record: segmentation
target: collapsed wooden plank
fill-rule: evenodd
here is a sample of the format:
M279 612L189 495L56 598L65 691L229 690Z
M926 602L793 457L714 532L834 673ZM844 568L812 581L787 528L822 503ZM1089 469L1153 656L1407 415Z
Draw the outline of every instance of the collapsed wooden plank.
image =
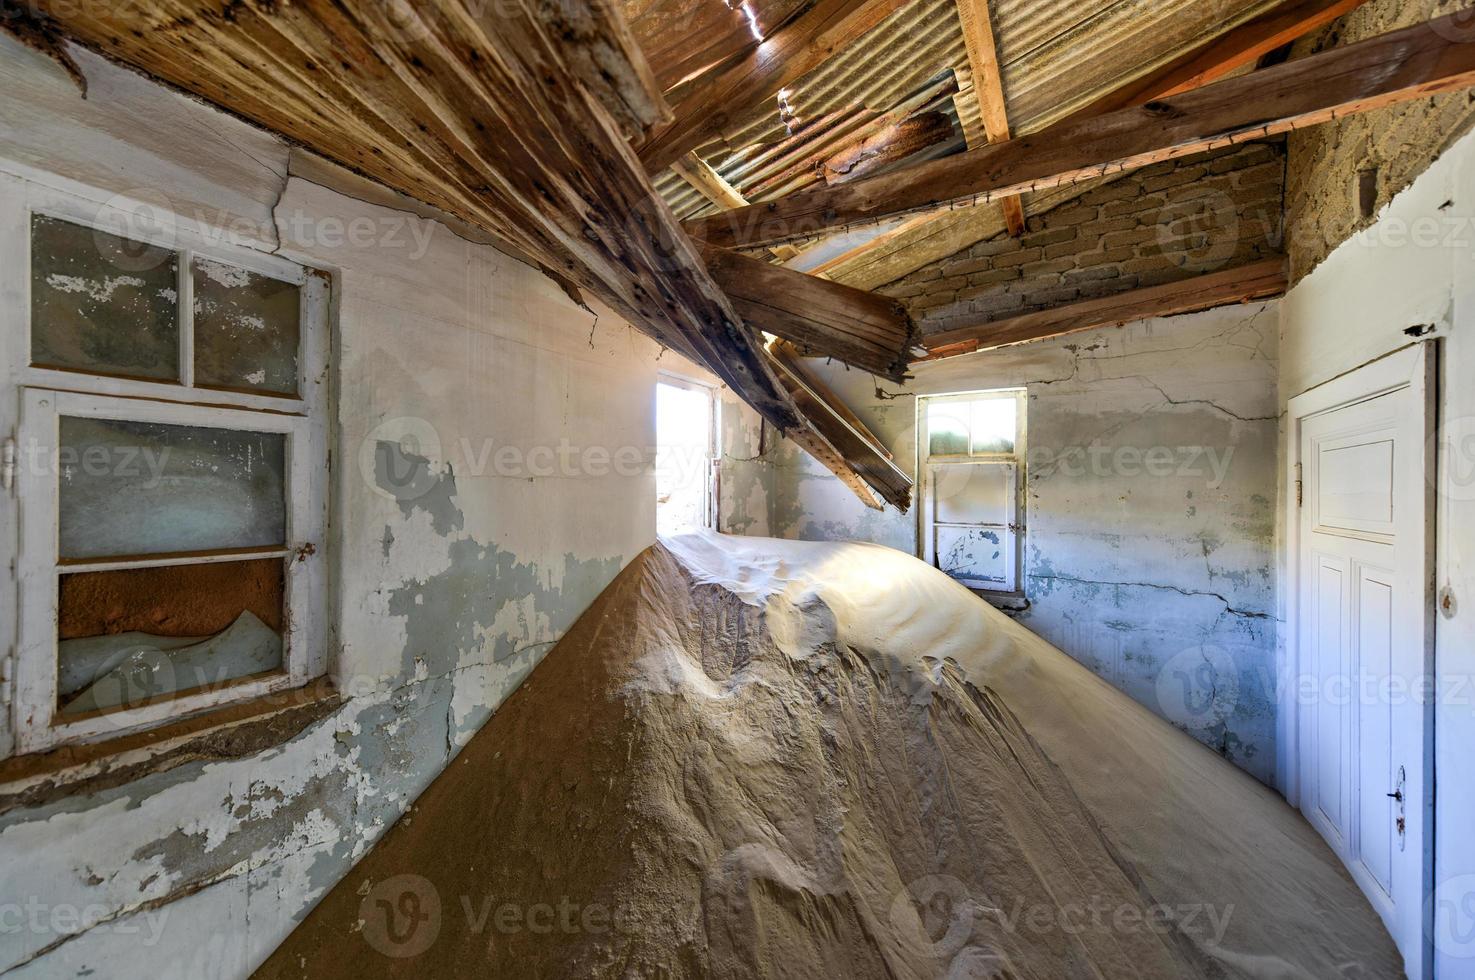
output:
M995 143L1010 140L1010 130L995 37L987 0L957 0L956 5L968 56L974 97L982 124L986 143ZM1013 236L1017 237L1024 232L1025 218L1022 199L1016 195L1001 198L1001 206L1007 230ZM969 146L977 145L970 137Z
M925 337L923 343L928 353L922 360L931 360L1049 338L1081 331L1124 324L1153 317L1168 316L1282 295L1288 286L1284 258L1278 257L1170 283L1123 292L1112 296L1075 303L1013 317L959 327Z
M727 250L709 249L702 253L713 276L750 327L790 341L807 353L832 358L898 382L902 382L916 337L915 326L904 305L895 299L848 287Z
M775 97L783 87L805 75L905 4L909 0L818 0L812 6L729 67L711 73L694 81L681 95L673 109L674 121L653 131L640 148L640 158L650 173L658 173L689 152L720 136L738 117L764 101Z
M839 186L813 190L685 224L694 236L718 246L771 244L816 234L824 230L963 201L975 204L1008 195L1054 187L1321 123L1343 116L1475 85L1475 45L1460 42L1460 13L1234 78L1227 79L1167 99L1089 119L1068 120L1035 134Z
M802 365L803 351L790 342L780 340L769 345L768 350L789 372L806 385L838 414L881 455L888 459L894 459L894 455L865 423L845 403L836 393Z
M193 5L189 0L158 0L147 5L36 0L35 8L54 31L227 109L372 179L500 237L566 285L589 291L650 337L706 366L769 422L842 468L846 463L805 419L778 378L758 336L740 318L649 181L628 143L629 135L667 120L669 110L624 21L607 0L514 0L478 5L465 0L427 0L389 5L310 0L287 3Z
M863 433L848 421L852 414L840 404L830 402L813 384L811 378L794 362L775 357L774 361L781 380L797 403L828 442L838 448L865 486L856 488L848 475L836 472L872 509L882 509L881 499L904 512L910 508L913 481L867 433ZM867 487L878 495L880 500L864 491Z

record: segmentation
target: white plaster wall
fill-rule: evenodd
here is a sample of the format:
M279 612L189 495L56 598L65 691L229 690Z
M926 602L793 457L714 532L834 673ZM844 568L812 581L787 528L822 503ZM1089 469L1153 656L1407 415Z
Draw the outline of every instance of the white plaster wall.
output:
M903 389L869 375L812 361L810 366L871 426L905 470L915 469L915 395L1022 386L1028 389L1027 531L1023 573L1030 606L1018 619L1145 704L1265 781L1274 780L1274 549L1277 425L1276 303L1267 303L1161 319L913 366L914 379ZM787 442L768 453L771 531L786 538L870 540L916 554L916 514L870 510L817 463ZM1143 457L1156 448L1158 463L1150 471Z
M244 977L446 764L619 569L654 539L654 482L646 460L654 435L655 346L606 311L596 317L574 306L551 281L519 262L403 212L358 201L288 174L295 151L235 120L79 52L91 84L86 101L50 62L0 36L0 169L38 180L162 201L186 219L227 226L234 238L332 271L338 308L330 382L336 389L330 560L333 571L334 676L351 699L340 711L278 748L241 760L189 764L118 787L0 814L0 973L17 977ZM408 433L418 438L413 481L396 483L375 471L375 451ZM598 463L622 452L634 467Z
M1281 402L1414 341L1404 332L1411 327L1431 326L1440 346L1439 463L1437 519L1437 586L1450 594L1450 611L1436 615L1436 666L1439 696L1435 706L1436 801L1435 918L1436 975L1453 978L1475 975L1475 819L1475 633L1475 375L1475 136L1465 136L1389 204L1371 228L1346 242L1289 292L1282 304Z

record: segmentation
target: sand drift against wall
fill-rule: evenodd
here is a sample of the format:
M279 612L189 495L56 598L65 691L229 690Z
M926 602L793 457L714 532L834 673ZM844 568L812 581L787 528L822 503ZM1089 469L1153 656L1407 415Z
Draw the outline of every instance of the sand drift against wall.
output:
M924 564L882 547L700 536L680 537L646 551L626 569L376 848L327 896L261 969L261 977L1007 977L1052 979L1072 977L1397 976L1396 955L1378 919L1311 829L1274 794Z

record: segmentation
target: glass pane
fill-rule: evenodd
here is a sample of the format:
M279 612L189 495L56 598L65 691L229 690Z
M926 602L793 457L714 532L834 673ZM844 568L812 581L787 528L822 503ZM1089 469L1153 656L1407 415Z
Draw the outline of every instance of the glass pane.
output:
M31 356L33 364L103 374L175 381L179 379L179 340L177 311L177 254L171 250L141 244L94 229L41 215L31 216Z
M58 705L63 716L135 707L169 693L209 689L243 677L281 669L283 661L284 560L270 559L69 574L61 576L58 609Z
M965 455L969 452L970 403L959 401L929 401L927 408L927 423L930 455Z
M1009 564L1012 559L1007 530L1002 528L962 528L935 526L937 564L940 569L956 579L981 588L998 589L1012 589L1012 577L1009 573Z
M211 260L194 259L192 268L196 383L202 386L296 394L298 390L298 367L300 286Z
M972 403L971 449L972 453L996 453L1013 452L1015 447L1017 402L1013 396L981 399Z
M284 545L286 540L285 493L286 439L285 434L63 416L60 421L59 478L60 549L62 558L95 558Z
M934 506L934 520L945 523L986 524L1005 525L1012 522L1015 490L1015 467L1011 464L962 463L940 465L933 468L932 483Z

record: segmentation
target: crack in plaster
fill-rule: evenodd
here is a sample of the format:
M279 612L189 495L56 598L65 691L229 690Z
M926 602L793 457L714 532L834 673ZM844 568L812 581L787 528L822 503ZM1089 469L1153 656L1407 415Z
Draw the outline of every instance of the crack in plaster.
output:
M1272 619L1271 615L1267 613L1236 609L1226 597L1216 592L1186 589L1177 586L1145 582L1127 582L1096 580L1051 574L1029 573L1029 578L1107 587L1142 588L1175 592L1188 597L1201 597L1215 599L1223 604L1227 613L1234 616L1252 619Z

